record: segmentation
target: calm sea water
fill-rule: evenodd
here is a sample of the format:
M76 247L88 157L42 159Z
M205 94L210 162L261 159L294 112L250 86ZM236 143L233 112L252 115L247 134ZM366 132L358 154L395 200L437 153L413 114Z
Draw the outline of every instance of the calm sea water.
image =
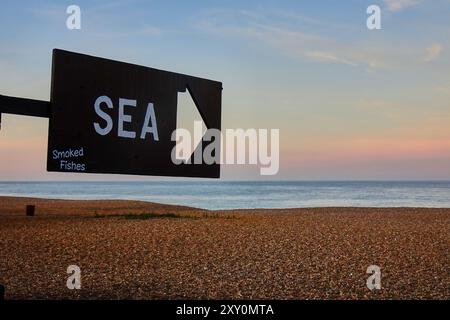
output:
M163 182L0 182L0 195L66 199L130 199L191 206L209 209L264 208L326 207L331 206L395 207L450 207L450 182L296 182L292 181L266 182L229 182L221 181L195 182L165 181Z

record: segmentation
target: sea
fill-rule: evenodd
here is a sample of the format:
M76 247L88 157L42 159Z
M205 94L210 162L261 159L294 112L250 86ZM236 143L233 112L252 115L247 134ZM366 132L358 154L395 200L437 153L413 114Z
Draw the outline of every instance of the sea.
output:
M450 208L450 181L173 181L125 182L0 182L0 195L7 196L33 197L55 199L117 199L138 200L188 206L207 209L238 209L271 208L336 207L425 207Z

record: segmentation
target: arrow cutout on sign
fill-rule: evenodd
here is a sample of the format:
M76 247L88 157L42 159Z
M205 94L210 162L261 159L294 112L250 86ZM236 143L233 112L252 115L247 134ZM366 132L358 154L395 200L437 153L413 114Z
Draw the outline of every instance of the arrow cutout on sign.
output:
M187 153L182 153L188 148L183 148L183 145L177 143L175 151L176 150L177 159L181 160L185 163L190 164L194 152L199 146L207 129L206 125L194 101L188 88L185 92L178 92L177 115L177 142L179 135L181 129L187 130L190 133L190 137L189 141L183 141L183 143L189 144L191 152Z

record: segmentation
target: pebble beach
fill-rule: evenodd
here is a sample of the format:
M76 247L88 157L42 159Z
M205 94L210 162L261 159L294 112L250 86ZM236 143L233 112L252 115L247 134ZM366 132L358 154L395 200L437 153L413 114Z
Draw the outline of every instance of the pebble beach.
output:
M446 299L450 299L450 209L404 208L331 208L265 209L214 211L137 201L103 200L96 201L35 199L29 198L0 197L0 282L6 289L6 299ZM81 271L81 290L69 290L66 285L68 265L78 265ZM369 290L366 285L368 276L367 268L372 265L380 266L382 290ZM25 206L30 204L36 207L35 217L25 216Z

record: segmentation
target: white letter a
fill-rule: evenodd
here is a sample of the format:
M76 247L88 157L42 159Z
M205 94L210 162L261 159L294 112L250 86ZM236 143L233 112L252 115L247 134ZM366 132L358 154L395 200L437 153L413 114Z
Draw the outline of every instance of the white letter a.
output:
M147 109L143 126L140 137L141 139L145 139L147 133L152 133L155 141L159 141L158 131L157 127L156 116L154 110L153 103L149 103Z
M67 269L67 274L71 274L68 278L66 284L68 289L73 290L73 289L77 289L77 290L81 289L81 272L80 268L76 265L70 265Z
M376 30L374 29L380 30L381 28L381 10L379 6L377 5L370 5L367 9L367 14L371 14L367 19L367 28L370 30Z
M79 6L75 5L71 5L67 7L66 12L66 13L71 15L66 19L66 25L69 30L73 30L75 29L80 30L81 28L81 10Z

